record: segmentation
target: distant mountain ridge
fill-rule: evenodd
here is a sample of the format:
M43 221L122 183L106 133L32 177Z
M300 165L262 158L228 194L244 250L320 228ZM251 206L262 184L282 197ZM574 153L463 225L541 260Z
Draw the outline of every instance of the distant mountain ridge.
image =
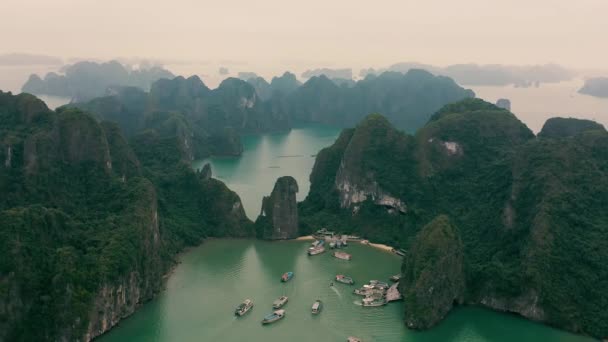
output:
M116 87L131 86L140 88L147 91L152 83L162 78L173 78L174 74L160 67L153 67L132 70L115 61L100 63L84 61L64 67L64 74L49 73L43 77L32 74L22 88L23 92L39 95L50 95L70 98L76 101L86 101L98 97L106 95L109 88Z
M585 83L579 91L579 93L601 98L608 98L608 77L598 77L596 78L591 78L585 81Z
M414 62L395 63L387 68L376 70L372 68L361 70L360 76L364 77L370 74L379 74L386 71L400 72L405 73L413 69L423 69L436 75L440 75L452 78L459 84L466 86L502 86L513 85L517 87L524 87L537 86L543 83L554 83L571 80L576 73L556 64L534 65L503 65L497 64L481 65L472 63L468 64L456 64L443 67Z
M247 82L236 78L227 78L215 89L210 89L196 75L189 78L162 79L153 83L149 93L132 87L116 89L114 94L89 101L70 105L93 113L101 120L108 120L117 122L127 137L154 127L160 134L176 136L182 143L184 153L190 158L198 159L213 155L238 155L242 152L241 135L290 130L296 122L321 123L343 127L352 127L368 113L382 111L399 128L412 132L423 125L433 113L446 104L475 96L473 92L462 88L448 78L434 76L425 71L413 70L406 74L386 73L377 77L372 76L353 84L340 86L325 76L315 77L302 84L296 79L295 75L287 72L268 83L262 78L251 78Z

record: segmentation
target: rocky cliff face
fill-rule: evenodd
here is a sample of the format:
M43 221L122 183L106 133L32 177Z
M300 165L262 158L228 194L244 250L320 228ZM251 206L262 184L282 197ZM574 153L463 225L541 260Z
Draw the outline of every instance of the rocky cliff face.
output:
M480 100L466 100L445 107L432 116L431 120L412 137L398 131L379 116L369 116L354 131L346 130L333 145L319 153L312 173L310 194L300 206L301 227L310 229L321 224L330 228L350 227L354 233L409 250L403 269L411 275L403 289L411 299L406 299L406 320L410 327L424 328L434 325L449 311L453 302L483 305L501 311L508 311L572 331L600 337L608 335L608 317L598 304L608 300L604 289L608 284L608 271L602 264L608 254L604 253L608 231L608 217L600 202L608 198L608 133L600 125L568 120L558 122L560 134L534 136L512 113ZM461 240L449 239L440 247L422 237L435 226L439 215L445 215L446 224ZM601 252L579 254L580 249ZM574 284L588 284L584 289Z
M465 292L464 253L462 243L457 230L451 224L447 216L439 216L421 229L416 238L411 249L404 259L400 285L405 304L405 322L408 327L414 329L427 329L439 323L452 308L453 304L460 304L464 302Z
M274 240L285 239L292 239L298 237L299 231L298 210L296 200L296 194L298 191L298 186L296 180L290 176L285 176L277 180L270 196L263 198L261 213L256 222L258 236L264 239Z
M246 217L239 198L221 182L194 171L183 154L181 141L153 132L133 141L137 149L133 150L115 124L99 123L87 114L75 109L64 109L56 113L30 95L14 95L0 92L0 194L0 277L0 341L34 340L39 341L87 341L106 332L161 290L162 276L173 263L172 257L186 246L199 244L208 236L253 236L253 225Z
M104 282L97 291L90 307L88 317L88 324L82 340L88 341L108 331L122 319L134 313L137 308L152 298L161 290L162 278L165 268L164 263L161 259L162 248L157 207L157 199L151 184L147 190L151 193L146 197L143 204L146 209L141 212L136 219L140 220L142 230L139 236L141 247L140 255L141 264L136 263L129 266L130 271L116 280Z

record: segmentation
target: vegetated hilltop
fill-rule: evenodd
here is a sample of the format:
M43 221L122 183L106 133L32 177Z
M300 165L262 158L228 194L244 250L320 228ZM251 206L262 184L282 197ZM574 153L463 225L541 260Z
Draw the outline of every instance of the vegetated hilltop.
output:
M132 87L119 89L115 94L71 105L91 112L101 119L117 122L127 137L151 128L155 128L160 134L176 136L181 141L182 151L192 159L204 158L210 155L238 155L242 152L241 135L289 130L296 122L321 123L343 127L352 127L369 112L380 111L386 112L390 120L401 128L413 131L422 126L434 112L446 104L474 96L472 91L461 88L448 78L434 76L424 71L412 71L405 75L398 73L387 73L377 77L370 77L355 84L339 86L324 76L314 77L304 84L300 84L293 74L288 73L272 79L270 84L261 78L253 78L246 82L235 78L225 79L217 89L209 89L196 75L189 78L161 79L153 84L149 93Z
M50 111L43 102L28 94L15 95L0 92L0 261L0 304L2 320L0 324L0 340L13 341L24 340L87 341L106 331L160 291L162 278L174 262L174 255L186 246L199 244L206 236L254 236L253 224L246 217L239 198L221 182L194 171L180 150L180 143L172 137L166 137L152 129L133 137L131 144L124 138L116 124L98 121L89 114L73 108L65 108L56 112Z
M608 212L604 209L608 199L608 133L599 125L581 125L578 120L549 120L538 138L510 112L480 100L472 99L446 106L413 136L397 130L381 115L370 115L354 129L344 130L334 145L319 152L311 177L310 194L300 205L299 213L303 234L320 225L361 234L367 238L405 248L409 252L404 262L402 289L407 297L417 298L425 290L434 292L427 300L418 300L407 304L406 321L411 328L427 328L437 323L454 303L480 304L497 310L512 312L565 329L598 337L608 337L608 318L604 309L608 301L605 289L608 284ZM462 241L463 264L461 273L455 256L459 256ZM466 283L462 292L459 286L460 280Z

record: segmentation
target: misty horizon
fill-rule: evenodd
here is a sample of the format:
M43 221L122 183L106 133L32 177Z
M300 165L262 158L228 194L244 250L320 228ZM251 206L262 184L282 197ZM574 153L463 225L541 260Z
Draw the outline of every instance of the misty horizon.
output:
M541 0L531 3L524 0L492 2L474 0L446 3L383 0L373 5L339 1L329 3L310 1L304 4L288 4L274 0L259 4L233 0L221 4L186 0L151 5L140 0L126 2L110 1L95 3L88 1L62 0L50 2L9 0L3 6L4 17L0 24L1 31L16 33L5 37L0 54L15 52L56 56L66 59L80 58L106 61L118 58L134 59L143 58L162 61L166 64L195 64L202 63L244 65L264 70L279 66L288 69L306 69L316 67L338 68L347 67L357 68L385 67L394 63L414 61L440 66L474 63L479 64L528 65L560 64L570 68L605 68L608 50L602 43L608 25L604 17L608 10L608 2L602 0L562 1Z

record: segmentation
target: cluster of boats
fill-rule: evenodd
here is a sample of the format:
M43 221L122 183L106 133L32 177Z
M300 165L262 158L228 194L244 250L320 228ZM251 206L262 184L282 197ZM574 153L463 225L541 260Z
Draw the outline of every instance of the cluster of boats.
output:
M326 250L325 245L326 247L326 242L323 240L315 240L308 249L307 253L311 256L317 255L325 252ZM338 259L347 260L352 260L352 255L348 253L341 251L335 251L332 255ZM347 246L346 240L345 242L339 242L343 240L337 240L337 242L329 242L330 248L339 248ZM336 247L336 244L339 244L340 247Z
M369 283L364 285L361 288L353 290L354 294L359 295L364 297L362 301L362 306L369 307L374 307L386 305L388 301L386 297L387 292L391 286L387 283L376 280L370 280Z
M263 318L262 324L269 324L277 321L281 319L285 316L286 311L282 309L287 303L289 299L288 296L281 296L275 300L272 305L274 311ZM243 316L253 308L254 304L251 299L247 299L240 304L239 304L235 310L235 316ZM319 314L323 307L322 301L317 299L313 304L311 310L312 314ZM281 277L281 282L286 282L292 279L295 273L292 272L285 272Z
M367 307L374 307L386 305L390 301L401 299L401 296L397 288L398 282L391 286L388 283L376 280L370 280L369 283L364 285L360 288L354 290L353 293L364 297L362 301L362 306ZM352 277L339 274L335 278L336 281L348 285L353 285L354 281ZM391 277L391 280L400 278L398 275Z

